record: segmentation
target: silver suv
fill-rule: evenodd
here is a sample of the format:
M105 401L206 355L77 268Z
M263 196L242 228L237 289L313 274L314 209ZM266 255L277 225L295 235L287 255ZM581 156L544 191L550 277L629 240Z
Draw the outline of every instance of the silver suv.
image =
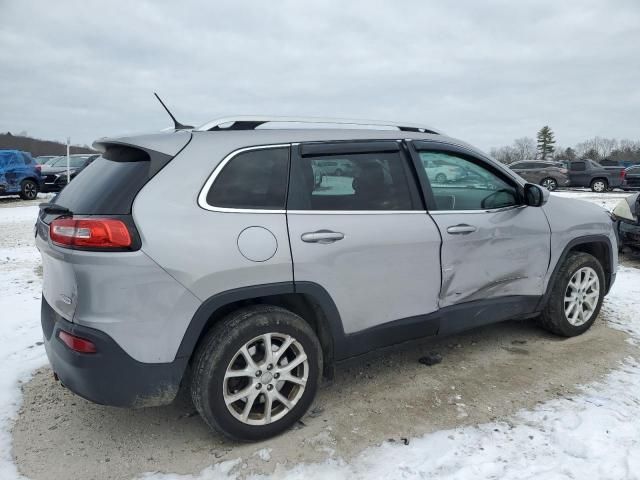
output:
M308 128L312 120L294 119L307 128L283 127L275 118L222 119L193 129L138 136L100 139L94 145L104 152L39 213L36 236L44 267L42 322L47 353L56 376L69 390L100 404L140 407L170 403L182 385L209 426L236 440L259 440L278 434L298 420L312 403L322 376L331 377L335 363L386 346L433 335L445 335L507 319L537 318L543 327L562 336L580 335L592 325L617 272L617 244L610 217L601 207L576 200L550 196L548 190L529 183L473 147L425 127L348 122L350 129L335 120L332 128ZM469 174L454 184L437 183L421 159L428 153ZM313 164L334 158L349 162L353 168L339 176L328 176L319 184L314 179Z

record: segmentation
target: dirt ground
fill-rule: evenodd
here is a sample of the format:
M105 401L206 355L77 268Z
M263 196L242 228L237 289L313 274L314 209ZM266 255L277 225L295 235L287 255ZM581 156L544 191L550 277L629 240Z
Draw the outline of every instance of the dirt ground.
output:
M20 472L32 479L128 479L147 471L194 473L215 462L243 457L242 472L270 473L278 463L290 464L319 461L333 455L347 459L369 446L391 439L397 441L434 431L498 419L505 420L519 410L556 397L570 397L579 391L577 385L597 380L612 369L622 358L639 353L625 340L626 334L607 327L603 314L594 327L582 336L566 340L546 334L529 322L507 322L452 337L429 341L371 359L355 361L338 368L335 382L322 388L313 407L295 429L275 439L257 444L235 444L209 431L185 397L169 407L131 410L94 405L72 394L55 382L48 367L37 371L32 380L23 386L24 403L13 431L13 453ZM433 350L443 356L443 363L430 367L420 364L417 359Z
M338 367L334 383L323 386L313 407L293 430L277 438L257 444L239 444L231 442L209 431L185 396L168 407L131 410L94 405L72 394L55 382L49 368L42 368L23 386L24 402L13 429L13 456L21 473L32 479L129 479L145 472L197 473L210 464L225 460L243 459L239 467L243 473L270 473L277 465L321 461L329 457L349 459L367 447L391 440L398 442L430 432L496 420L509 421L509 417L540 402L559 397L570 398L580 392L579 385L599 380L628 355L638 356L638 350L627 342L625 333L608 327L605 311L591 330L577 338L563 339L547 334L530 322L506 322L451 337L427 340L366 359L355 360ZM431 351L443 355L442 363L429 367L417 361ZM622 257L622 264L640 267L638 258Z

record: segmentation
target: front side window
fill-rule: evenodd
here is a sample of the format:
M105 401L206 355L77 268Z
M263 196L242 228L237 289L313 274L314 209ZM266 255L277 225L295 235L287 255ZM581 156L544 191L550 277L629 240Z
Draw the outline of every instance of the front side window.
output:
M217 176L207 195L206 200L208 204L215 207L245 209L283 210L285 207L288 177L289 147L278 147L276 148L264 148L242 152L233 157L223 168Z
M519 204L517 189L515 185L505 177L484 165L479 161L463 155L440 151L426 151L419 151L419 155L430 183L436 206L436 210L484 210L514 206ZM433 165L443 165L437 168Z
M376 153L351 153L344 155L303 156L295 159L292 168L288 209L293 210L353 211L411 210L418 207L412 198L409 174L406 163L399 151L387 152Z

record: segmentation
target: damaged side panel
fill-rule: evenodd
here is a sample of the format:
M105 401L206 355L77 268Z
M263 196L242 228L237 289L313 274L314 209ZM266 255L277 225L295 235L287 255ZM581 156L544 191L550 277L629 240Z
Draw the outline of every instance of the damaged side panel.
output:
M544 279L549 267L550 253L550 230L546 217L541 209L530 207L516 207L502 211L461 212L451 211L432 212L433 218L440 230L443 238L441 253L442 275L442 287L439 300L439 308L476 300L509 296L539 296L543 294ZM476 230L468 233L450 233L453 226L469 225Z

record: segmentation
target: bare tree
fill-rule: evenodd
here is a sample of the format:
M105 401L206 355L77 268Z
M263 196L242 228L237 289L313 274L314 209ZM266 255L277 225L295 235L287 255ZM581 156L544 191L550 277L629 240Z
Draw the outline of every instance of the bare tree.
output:
M522 137L514 140L513 147L516 153L517 159L516 161L534 159L536 155L536 143L532 138L528 137Z

